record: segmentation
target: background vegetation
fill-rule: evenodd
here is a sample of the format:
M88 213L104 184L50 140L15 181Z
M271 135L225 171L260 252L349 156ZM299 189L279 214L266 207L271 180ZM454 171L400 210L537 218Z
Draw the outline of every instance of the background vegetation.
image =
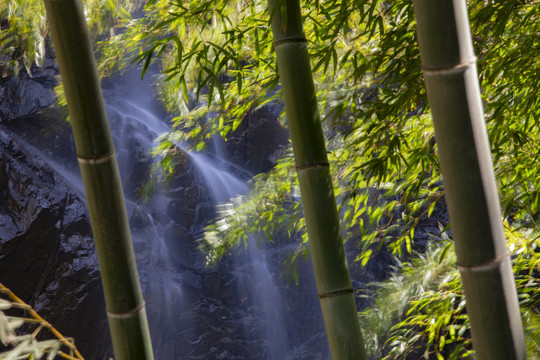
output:
M335 0L320 2L302 2L304 21L328 146L345 236L358 240L357 260L365 266L378 251L387 250L395 256L398 265L389 280L368 290L366 296L376 296L372 306L360 313L373 358L467 358L471 352L467 318L452 249L448 244L446 224L442 224L427 249L415 243L415 227L444 203L444 189L436 156L437 148L423 85L411 1L401 0L390 2L379 0L361 1ZM281 98L266 1L176 0L150 0L144 7L138 1L86 1L88 19L95 37L100 71L103 77L126 67L134 59L141 62L144 72L153 61L161 65L160 92L164 104L173 116L174 129L155 151L164 166L172 166L169 143L183 140L199 151L216 132L227 139L248 113ZM537 0L469 0L468 5L493 159L510 247L531 358L540 358L540 253L538 231L540 208L540 168L534 164L540 148L538 89L540 85L540 5ZM284 236L302 239L292 259L308 251L291 150L284 150L275 168L251 179L251 193L240 201L226 206L214 223L209 225L201 245L212 264L252 233L264 233L272 241L280 241ZM24 1L2 0L0 58L4 71L29 71L44 60L48 37L40 0Z

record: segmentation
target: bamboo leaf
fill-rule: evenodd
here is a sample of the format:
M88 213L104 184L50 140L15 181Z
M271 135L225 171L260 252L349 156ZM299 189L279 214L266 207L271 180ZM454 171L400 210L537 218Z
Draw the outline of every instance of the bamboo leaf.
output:
M143 79L147 71L151 61L154 53L154 49L151 49L147 55L146 56L145 62L143 66L142 72L141 79Z

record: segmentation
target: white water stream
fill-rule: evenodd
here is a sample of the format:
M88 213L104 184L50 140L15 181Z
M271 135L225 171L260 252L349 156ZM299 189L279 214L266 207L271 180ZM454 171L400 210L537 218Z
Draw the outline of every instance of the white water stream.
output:
M182 359L185 349L170 350L165 348L175 342L168 339L172 336L181 336L182 330L179 326L192 326L189 321L189 316L184 316L191 311L183 293L184 273L175 269L176 264L171 256L173 250L165 240L163 226L142 208L138 207L133 211L139 211L146 218L147 226L132 233L135 246L152 241L142 253L150 253L151 260L138 258L148 265L140 265L142 277L146 279L145 296L148 304L151 329L158 359L165 359L173 353L176 359ZM264 347L264 360L285 360L290 349L287 332L281 309L282 303L279 292L265 259L264 249L256 247L254 238L249 239L247 253L234 255L234 273L239 279L239 292L245 292L251 313L242 320L246 337L254 338ZM155 145L154 140L161 134L169 131L168 126L159 118L133 101L122 99L108 103L108 109L116 114L112 125L121 173L127 172L130 145L135 139L140 145L149 149ZM196 168L210 193L214 207L227 202L235 197L247 194L248 190L246 183L229 171L232 164L219 153L210 156L200 153L186 152ZM155 323L152 319L152 308L167 312L159 314L161 319L170 319L167 323ZM218 151L222 148L217 140L214 147ZM179 324L176 320L183 319L183 323Z
M169 230L177 225L168 214L170 200L166 191L157 191L148 201L142 202L133 194L127 194L126 203L131 225L132 235L148 316L156 360L204 359L257 360L319 359L325 356L325 345L319 345L323 328L314 290L313 292L314 305L300 296L294 305L279 292L286 286L278 281L275 257L268 246L257 247L256 233L251 236L246 250L235 252L225 270L226 274L204 268L192 234L170 236ZM125 189L130 187L128 176L135 160L141 160L141 154L149 154L159 136L170 131L168 125L149 103L151 92L135 86L120 85L106 93L107 109L121 174ZM205 185L213 207L222 207L233 198L247 194L249 190L243 179L250 175L225 158L221 138L213 144L214 154L186 152L197 172L199 180ZM84 200L81 178L41 152L35 151L70 183L79 196ZM213 294L207 299L208 288L202 283L208 280L207 274L220 277L221 285L216 287L218 294ZM231 287L236 294L225 294ZM152 165L152 159L142 159ZM208 350L202 355L201 348Z
M248 236L247 254L235 254L234 261L236 268L234 272L239 277L241 287L238 291L247 290L250 307L258 312L246 318L245 325L248 332L255 324L249 324L250 320L258 318L262 320L261 326L255 331L264 343L266 359L271 360L286 360L289 349L287 330L283 320L282 303L278 289L275 284L273 275L269 270L265 259L264 248L257 248L254 236ZM209 157L203 154L189 153L190 157L201 174L212 195L212 199L216 206L229 201L233 198L248 193L246 183L219 166L220 153L214 161Z

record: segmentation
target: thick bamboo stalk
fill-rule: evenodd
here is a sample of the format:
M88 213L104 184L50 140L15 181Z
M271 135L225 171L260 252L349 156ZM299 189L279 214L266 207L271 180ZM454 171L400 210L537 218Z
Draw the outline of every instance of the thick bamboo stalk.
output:
M105 108L93 55L92 47L80 0L45 0L48 21L63 82L71 120L78 159L86 195L90 218L97 251L105 297L109 324L112 337L115 356L118 360L153 359L151 344L144 303L140 287L120 178Z
M272 15L272 28L280 78L283 89L286 111L295 157L296 166L309 239L309 244L322 312L331 353L333 359L366 359L366 355L359 324L354 296L349 274L340 230L340 226L320 119L308 52L306 39L304 35L299 0L269 0L269 10Z
M502 219L482 106L465 0L414 0L418 36L428 97L432 111L439 154L453 234L454 234L458 265L461 274L471 326L473 345L478 360L499 360L526 359L526 351L517 295L508 252L506 247Z

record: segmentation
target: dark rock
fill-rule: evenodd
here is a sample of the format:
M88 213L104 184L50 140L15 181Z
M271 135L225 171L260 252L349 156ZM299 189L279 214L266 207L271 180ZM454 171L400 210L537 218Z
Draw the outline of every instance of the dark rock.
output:
M58 74L58 69L54 67L50 68L37 68L34 73L30 78L31 80L40 84L47 89L54 89L57 83L56 78Z
M216 297L220 295L222 282L221 277L219 274L214 272L204 277L203 282L203 287L204 291L208 293L211 296Z
M40 110L39 114L35 114L14 120L5 124L6 128L13 132L20 139L24 139L22 146L34 152L38 151L50 159L54 159L55 162L72 171L78 173L78 165L76 159L76 155L71 126L69 122L65 120L65 115L60 111L52 107Z
M288 146L289 138L289 131L281 125L278 120L283 107L282 103L272 102L259 109L248 114L244 120L235 132L229 136L225 145L226 153L224 157L239 165L243 169L252 174L256 174L270 170L275 165L275 161L280 158L275 154L281 152Z
M54 82L54 71L45 69L48 73L43 72L37 77L37 81L33 79L23 79L15 77L11 77L3 83L0 83L0 122L5 122L24 117L34 114L41 109L52 105L55 101L56 97L53 89L54 85L49 84L50 81Z
M77 339L76 345L84 357L98 359L111 355L111 345L107 329L104 300L102 293L96 254L83 203L65 180L51 169L43 160L28 152L12 133L0 127L0 216L2 220L0 224L0 280L25 301L31 305L62 333Z

